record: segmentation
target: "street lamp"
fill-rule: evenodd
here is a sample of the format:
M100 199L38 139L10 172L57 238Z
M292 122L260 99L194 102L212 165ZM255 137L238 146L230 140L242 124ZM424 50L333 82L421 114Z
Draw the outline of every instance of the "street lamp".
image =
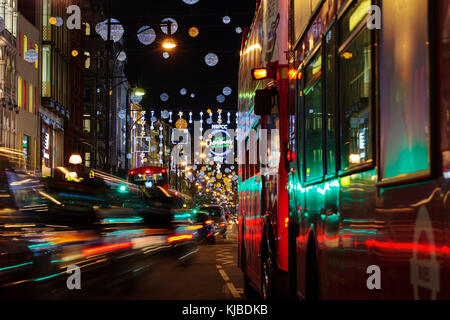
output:
M137 88L133 89L129 87L128 87L126 99L126 116L125 120L126 124L126 148L125 153L126 157L125 162L125 170L128 176L129 164L130 159L129 156L130 143L129 130L129 125L130 103L130 97L133 92L135 96L143 97L146 93L144 89Z
M168 38L163 42L162 47L165 49L170 50L176 48L177 46L176 42L171 38Z

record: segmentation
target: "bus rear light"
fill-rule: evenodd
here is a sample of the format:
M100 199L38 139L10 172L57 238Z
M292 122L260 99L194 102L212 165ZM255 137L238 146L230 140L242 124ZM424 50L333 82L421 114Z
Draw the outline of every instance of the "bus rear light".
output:
M288 162L294 162L296 158L294 151L290 150L288 150L287 153L287 158Z
M252 70L252 76L254 80L260 80L267 79L268 77L268 69L266 68L257 68Z

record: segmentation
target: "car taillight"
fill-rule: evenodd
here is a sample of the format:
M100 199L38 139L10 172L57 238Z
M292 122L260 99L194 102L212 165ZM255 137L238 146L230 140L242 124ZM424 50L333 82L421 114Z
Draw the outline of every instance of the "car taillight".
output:
M221 223L220 225L221 227L225 226L225 223Z
M187 235L184 235L172 236L168 238L167 237L167 242L170 243L178 241L187 240L189 240L193 238L193 235L191 234Z
M213 224L214 223L213 220L208 220L204 223L207 225Z

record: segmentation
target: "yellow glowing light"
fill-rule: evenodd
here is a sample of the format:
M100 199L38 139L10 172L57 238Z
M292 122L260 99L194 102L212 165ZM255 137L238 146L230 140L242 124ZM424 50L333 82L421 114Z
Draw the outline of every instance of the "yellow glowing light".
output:
M345 177L341 179L341 184L343 187L347 187L350 186L350 179L349 177Z
M83 162L82 159L81 155L77 154L72 154L69 159L69 163L72 164L77 165L82 163Z
M361 163L361 158L359 154L351 154L349 157L349 159L350 163L354 164L358 164Z
M353 54L349 52L346 52L342 54L342 57L348 60L352 58L353 56Z
M268 76L268 72L267 68L258 68L253 70L252 71L252 75L254 80L262 80L267 78Z
M49 22L51 25L55 25L57 22L57 21L56 17L51 17L49 18Z
M168 38L170 39L167 39L163 42L162 47L168 50L170 50L176 48L177 46L176 42L172 39Z
M191 27L189 30L189 35L194 38L198 36L199 34L199 29L196 27Z
M73 50L72 52L72 56L75 57L79 55L77 54L79 54L77 50Z

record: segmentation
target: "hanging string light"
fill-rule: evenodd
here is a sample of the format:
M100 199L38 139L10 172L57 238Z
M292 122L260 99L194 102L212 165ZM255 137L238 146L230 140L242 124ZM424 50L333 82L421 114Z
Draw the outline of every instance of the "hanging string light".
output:
M162 164L163 164L163 136L164 138L163 133L163 128L162 123L159 128L160 133L159 137L160 139L160 143L159 145L160 149L160 153L159 151L160 158L159 163Z

